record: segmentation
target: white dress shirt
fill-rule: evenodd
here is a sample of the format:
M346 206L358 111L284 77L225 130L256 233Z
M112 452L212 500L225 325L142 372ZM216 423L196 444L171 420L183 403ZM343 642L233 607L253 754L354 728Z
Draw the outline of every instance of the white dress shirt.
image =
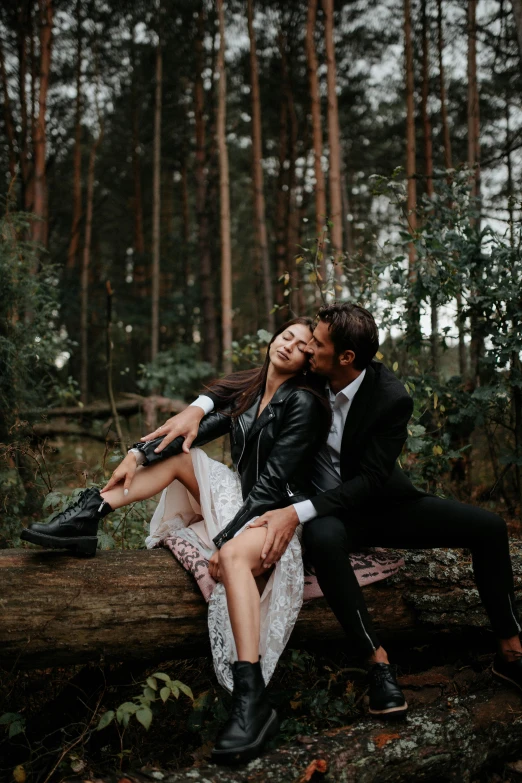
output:
M326 388L332 410L332 422L330 430L325 446L318 452L312 481L316 489L320 492L335 487L341 483L340 463L340 455L343 432L350 407L354 397L363 382L366 372L365 368L357 378L335 395L328 384ZM303 524L318 515L311 500L305 500L294 505L299 521ZM201 407L207 415L215 408L212 399L205 395L201 395L190 405Z

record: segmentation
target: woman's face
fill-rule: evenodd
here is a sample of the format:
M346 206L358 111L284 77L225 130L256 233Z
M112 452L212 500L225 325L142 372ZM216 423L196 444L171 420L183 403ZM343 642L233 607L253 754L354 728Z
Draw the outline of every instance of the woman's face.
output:
M307 368L308 364L308 357L305 351L306 346L311 338L311 331L307 325L297 323L290 326L275 338L270 346L269 351L270 361L278 371L288 374L295 374Z

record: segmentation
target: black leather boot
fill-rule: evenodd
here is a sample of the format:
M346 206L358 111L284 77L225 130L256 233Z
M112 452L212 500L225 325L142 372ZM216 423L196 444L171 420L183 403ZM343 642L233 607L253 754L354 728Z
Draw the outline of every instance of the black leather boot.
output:
M260 755L265 743L278 732L278 720L276 711L271 706L267 698L259 660L256 664L240 661L233 664L233 673L234 685L231 715L218 737L212 753L212 761L219 764L232 764L246 762Z
M368 670L369 693L369 712L372 716L387 720L398 720L406 717L408 706L404 696L396 679L394 667L390 664L376 663Z
M46 547L64 549L69 549L80 555L92 556L96 555L98 522L114 509L101 497L100 492L97 488L92 487L83 491L74 503L62 512L60 512L47 524L34 523L22 531L21 539Z

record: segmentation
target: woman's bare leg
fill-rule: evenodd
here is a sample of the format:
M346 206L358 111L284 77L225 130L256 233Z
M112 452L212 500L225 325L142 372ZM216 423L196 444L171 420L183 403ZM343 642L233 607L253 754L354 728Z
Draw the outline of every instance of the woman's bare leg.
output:
M219 566L221 575L226 591L229 614L239 660L257 663L259 656L260 626L260 597L255 578L263 573L261 555L266 535L266 527L248 529L224 545L220 551Z
M200 498L198 484L195 476L191 454L182 453L149 466L138 467L129 489L128 495L124 497L123 484L118 485L100 495L105 499L114 510L138 501L150 498L167 487L174 479L178 479L186 488L198 503Z

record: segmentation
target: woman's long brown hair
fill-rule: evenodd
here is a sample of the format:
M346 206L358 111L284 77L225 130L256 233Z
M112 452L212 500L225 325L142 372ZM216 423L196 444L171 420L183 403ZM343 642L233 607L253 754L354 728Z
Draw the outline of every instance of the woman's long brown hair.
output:
M313 332L313 319L306 317L298 317L284 323L274 334L269 344L264 363L261 367L237 372L213 381L207 386L208 390L221 399L232 417L237 417L250 408L256 399L264 391L270 360L270 348L275 338L293 325L298 324L305 325ZM320 402L324 415L325 432L328 431L331 419L331 410L325 392L325 381L312 373L307 372L307 364L304 369L290 379L296 388L308 389Z

